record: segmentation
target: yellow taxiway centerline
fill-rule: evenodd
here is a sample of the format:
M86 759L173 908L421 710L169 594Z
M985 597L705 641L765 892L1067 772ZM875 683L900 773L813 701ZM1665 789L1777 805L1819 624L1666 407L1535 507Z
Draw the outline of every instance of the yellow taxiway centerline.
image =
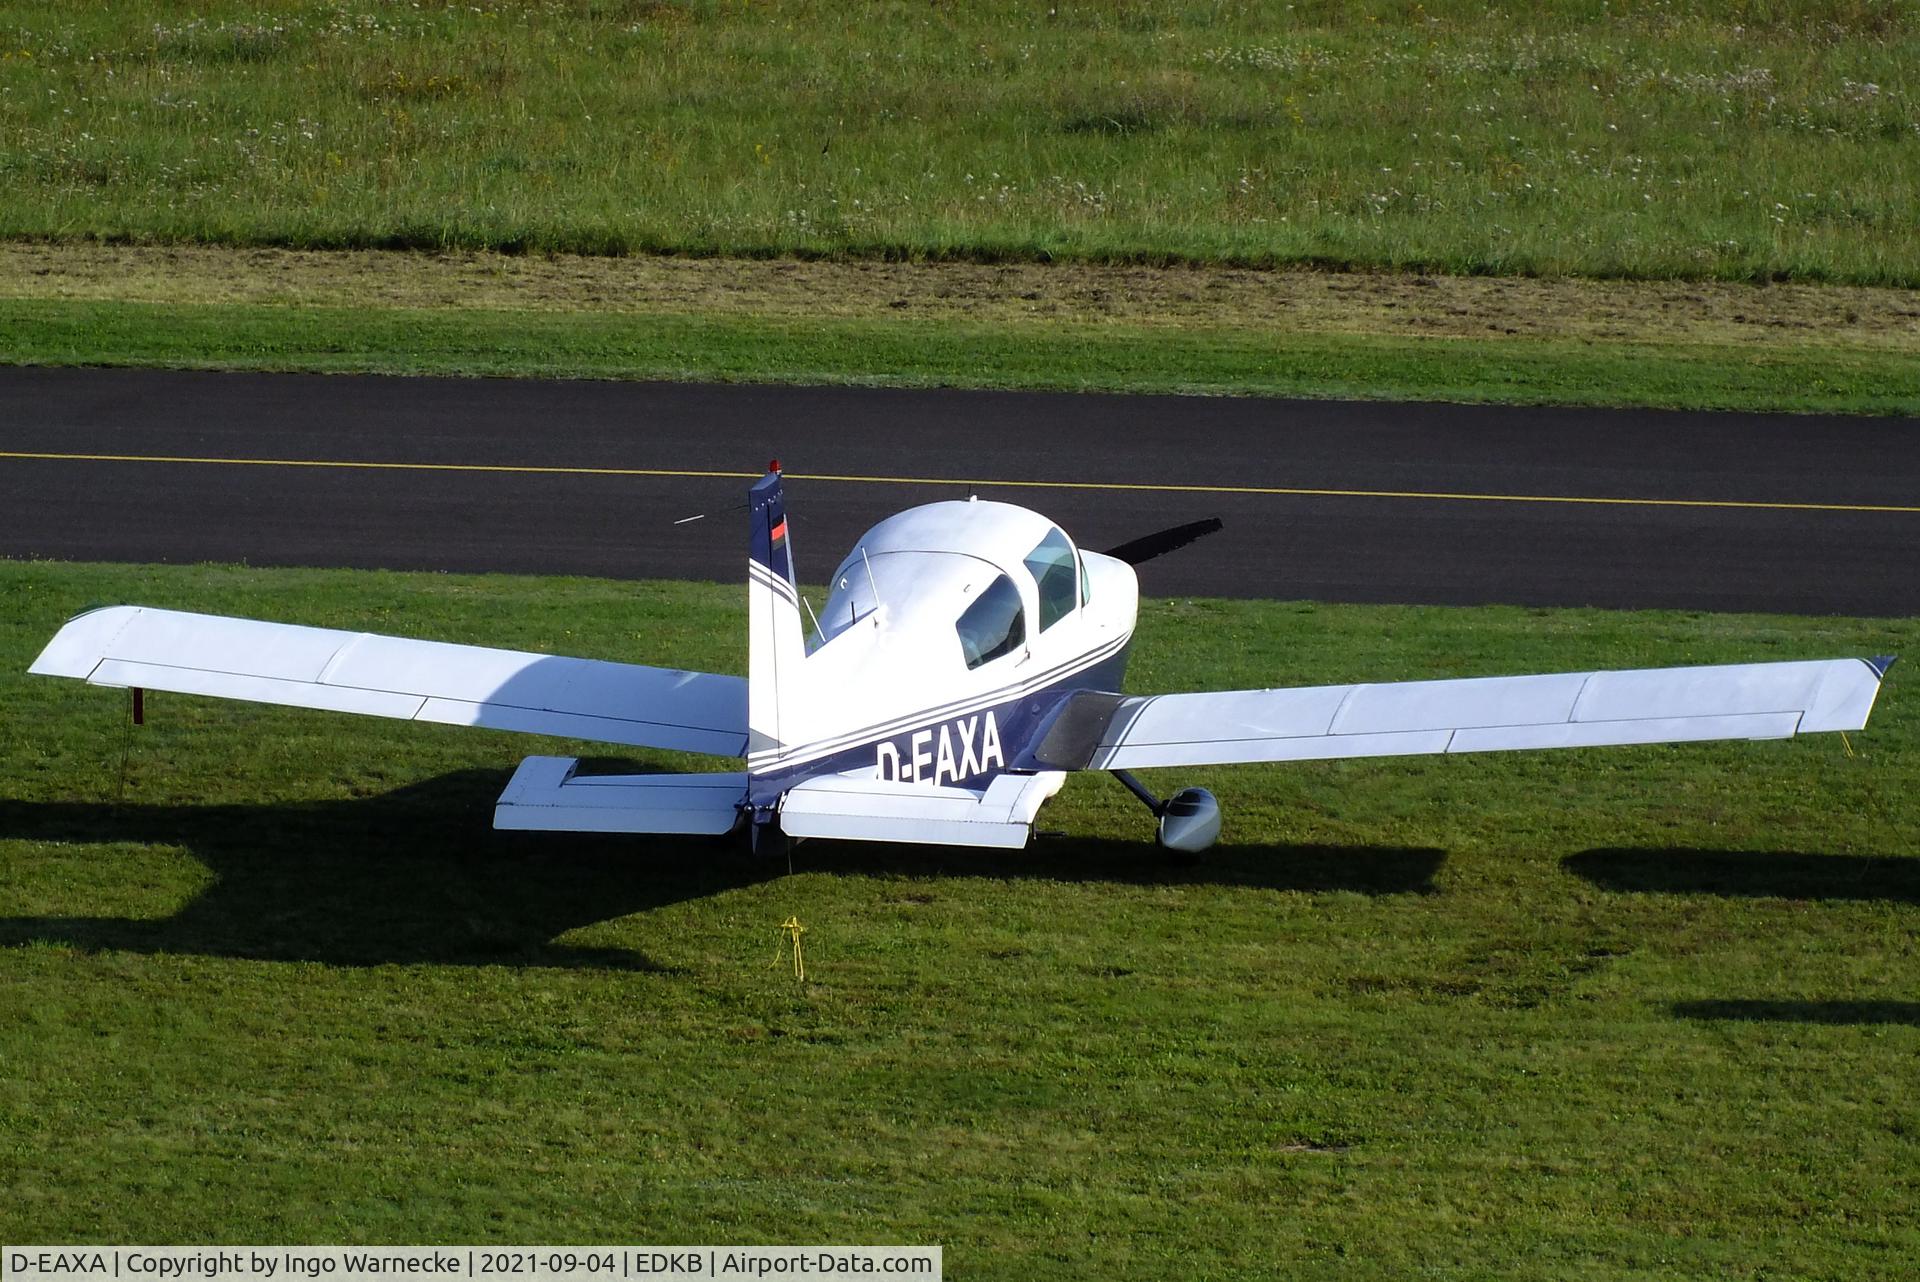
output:
M1125 491L1233 495L1556 504L1898 514L1920 514L1920 505L1866 504L1600 496L1543 495L1303 487L1073 481L970 479L788 472L788 480L889 485L930 485L1096 491ZM203 465L615 477L754 480L762 473L711 470L405 462L352 460L322 460L14 451L0 451L0 459L56 461Z

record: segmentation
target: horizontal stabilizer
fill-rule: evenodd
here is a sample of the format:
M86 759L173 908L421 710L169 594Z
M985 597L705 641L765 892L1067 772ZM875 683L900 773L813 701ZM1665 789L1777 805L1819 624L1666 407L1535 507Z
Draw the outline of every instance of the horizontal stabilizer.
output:
M98 685L149 689L727 756L743 756L746 737L746 682L734 677L131 606L116 606L85 613L66 623L29 669L34 674L76 678Z
M496 804L494 828L504 830L721 835L735 827L746 790L746 773L576 776L576 758L533 756L523 761Z
M1001 774L983 790L881 780L864 771L820 776L793 787L784 798L780 814L781 829L790 836L897 842L1015 848L1025 846L1039 805L1059 790L1065 775L1052 771L1035 774Z
M1072 697L1034 754L1040 764L1059 769L1112 769L1735 739L1785 738L1798 733L1860 729L1865 724L1886 666L1879 661L1845 659L1127 697L1090 691Z

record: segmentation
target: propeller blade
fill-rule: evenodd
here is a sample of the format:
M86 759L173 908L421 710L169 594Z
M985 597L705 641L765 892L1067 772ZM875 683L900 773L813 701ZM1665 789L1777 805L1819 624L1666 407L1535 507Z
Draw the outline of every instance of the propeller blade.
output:
M1216 517L1181 525L1135 539L1108 550L1105 554L1135 566L1169 552L1185 546L1204 536L1222 530L1223 522Z

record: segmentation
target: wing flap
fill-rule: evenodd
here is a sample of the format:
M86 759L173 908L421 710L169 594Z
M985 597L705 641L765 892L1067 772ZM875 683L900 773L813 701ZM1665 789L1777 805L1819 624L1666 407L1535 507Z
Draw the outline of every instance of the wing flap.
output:
M1040 764L1057 768L1110 769L1676 742L1736 738L1781 738L1804 732L1859 729L1866 723L1887 661L1845 659L1151 696L1132 699L1088 692L1083 716L1064 711L1036 754Z
M1090 767L1101 769L1129 769L1161 766L1298 761L1353 757L1421 755L1446 752L1451 731L1427 731L1360 734L1253 738L1150 743L1123 743L1104 750Z
M746 682L736 677L128 606L92 611L65 624L31 667L32 673L76 678L107 686L129 686L356 713L733 756L745 751Z

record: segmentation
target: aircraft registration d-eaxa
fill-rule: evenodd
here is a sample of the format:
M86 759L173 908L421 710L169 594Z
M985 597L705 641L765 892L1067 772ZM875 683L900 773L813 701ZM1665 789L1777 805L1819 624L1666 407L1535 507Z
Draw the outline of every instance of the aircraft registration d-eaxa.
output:
M1127 772L1136 768L1787 736L1862 728L1890 659L1845 659L1140 696L1119 693L1139 602L1134 565L1219 526L1203 521L1101 553L1083 551L1045 517L1014 505L978 500L939 502L906 510L871 528L834 573L825 606L809 630L795 575L779 465L750 488L749 674L743 678L125 606L85 612L63 627L30 670L115 687L147 688L744 758L744 772L581 777L572 758L527 757L497 801L496 828L716 835L747 824L756 845L807 837L1019 847L1070 770L1111 770L1157 814L1162 845L1197 852L1218 838L1221 814L1211 794L1193 787L1161 802Z

